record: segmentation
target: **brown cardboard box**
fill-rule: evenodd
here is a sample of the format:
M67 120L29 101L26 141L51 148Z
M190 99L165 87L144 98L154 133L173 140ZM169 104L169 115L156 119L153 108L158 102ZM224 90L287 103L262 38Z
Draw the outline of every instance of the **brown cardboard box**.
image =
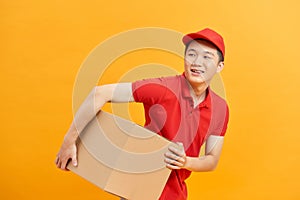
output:
M69 163L68 169L96 185L102 189L108 192L130 200L154 200L158 199L163 189L171 171L165 167L164 158L164 154L167 150L168 146L175 144L156 134L132 122L103 111L100 111L98 115L92 120L82 132L78 141L78 166L74 167Z

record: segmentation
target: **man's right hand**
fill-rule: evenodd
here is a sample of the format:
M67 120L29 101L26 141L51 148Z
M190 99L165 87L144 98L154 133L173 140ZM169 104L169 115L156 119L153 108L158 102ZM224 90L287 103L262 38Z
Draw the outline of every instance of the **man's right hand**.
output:
M63 143L56 157L55 162L56 166L62 170L67 171L69 171L66 167L69 160L71 160L73 165L73 166L77 166L77 154L76 139L74 142L73 140L71 141L66 138Z
M77 167L77 154L76 141L80 133L91 120L95 117L96 113L101 109L106 102L117 102L121 103L128 102L133 102L134 100L132 90L132 83L118 83L116 84L112 84L100 86L97 86L93 89L77 111L72 124L59 151L56 158L55 163L57 167L63 170L68 171L66 167L68 161L72 160L72 164Z

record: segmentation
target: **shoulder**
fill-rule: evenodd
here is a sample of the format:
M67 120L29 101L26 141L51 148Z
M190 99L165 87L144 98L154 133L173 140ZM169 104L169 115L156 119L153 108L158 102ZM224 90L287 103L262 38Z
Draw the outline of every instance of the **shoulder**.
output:
M174 85L178 85L179 84L175 84L180 81L180 77L176 76L168 76L170 77L150 78L136 81L132 83L132 90L135 101L139 102L150 103L156 103L163 99L165 96L168 90L170 90L170 87L174 87Z
M139 87L147 85L155 85L168 86L173 85L180 82L181 78L180 75L174 75L176 76L171 76L155 78L150 78L139 80L136 81L132 83L132 85L133 89L137 89Z
M220 96L213 91L213 90L209 88L209 92L211 100L211 104L213 107L217 106L228 107L228 105L225 99Z

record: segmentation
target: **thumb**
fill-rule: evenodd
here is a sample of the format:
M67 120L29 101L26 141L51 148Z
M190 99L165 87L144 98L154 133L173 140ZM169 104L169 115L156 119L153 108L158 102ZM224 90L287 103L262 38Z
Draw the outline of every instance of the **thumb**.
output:
M179 146L183 146L183 143L181 142L176 142Z
M176 142L183 150L184 146L182 142Z
M75 155L72 156L72 162L73 166L75 166L76 167L78 163L77 162L77 156L75 152Z

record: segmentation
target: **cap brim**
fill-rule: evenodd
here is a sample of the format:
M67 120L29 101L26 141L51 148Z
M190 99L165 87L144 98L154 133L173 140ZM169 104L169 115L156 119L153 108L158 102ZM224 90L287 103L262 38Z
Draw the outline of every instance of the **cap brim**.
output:
M192 40L201 39L205 40L211 43L212 44L222 53L222 54L224 58L224 51L221 50L221 49L214 41L203 35L198 33L192 33L185 35L182 39L182 40L185 45L189 44Z
M208 38L200 34L196 33L191 33L186 35L185 35L182 40L185 45L186 45L193 40L198 39L203 39L208 41L214 44L215 43Z

